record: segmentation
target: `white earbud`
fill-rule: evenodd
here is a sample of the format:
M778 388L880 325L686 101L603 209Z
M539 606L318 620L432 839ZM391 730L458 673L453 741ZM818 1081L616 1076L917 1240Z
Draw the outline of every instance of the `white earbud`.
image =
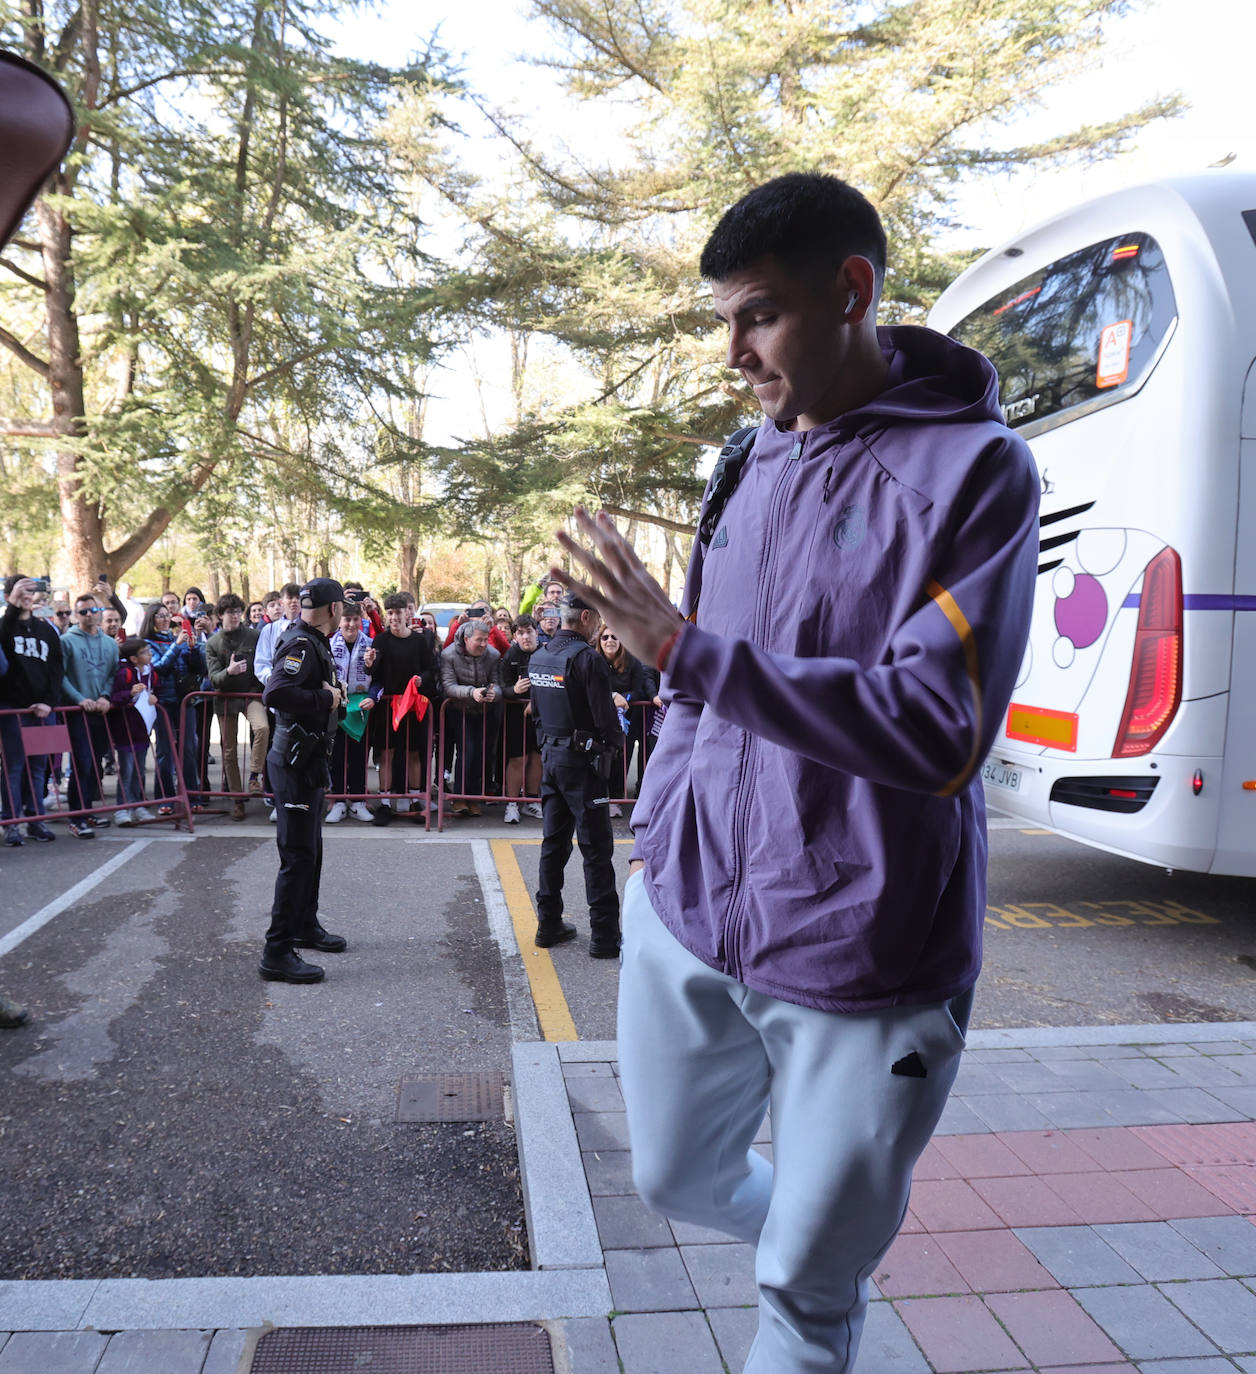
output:
M843 314L849 315L853 310L858 302L859 296L857 290L851 290L848 297L848 301Z

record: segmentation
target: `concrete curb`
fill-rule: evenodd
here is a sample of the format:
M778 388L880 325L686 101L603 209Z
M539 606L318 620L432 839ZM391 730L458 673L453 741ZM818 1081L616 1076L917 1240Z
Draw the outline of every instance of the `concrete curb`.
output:
M967 1035L967 1048L1020 1048L1029 1049L1042 1047L1147 1044L1188 1044L1256 1039L1256 1022L1223 1022L1096 1026L1042 1027L974 1030Z
M571 1114L557 1046L539 1042L515 1044L513 1053L516 1125L527 1225L534 1267L539 1270L572 1269L599 1269L603 1267L603 1256L581 1154Z

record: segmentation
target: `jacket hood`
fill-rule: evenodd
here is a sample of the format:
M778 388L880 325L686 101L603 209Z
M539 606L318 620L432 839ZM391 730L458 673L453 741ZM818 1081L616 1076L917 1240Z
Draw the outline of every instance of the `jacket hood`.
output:
M881 326L876 333L890 368L884 389L867 404L841 418L859 426L879 418L934 423L995 421L1004 422L998 396L999 378L992 364L981 354L931 329L917 326Z

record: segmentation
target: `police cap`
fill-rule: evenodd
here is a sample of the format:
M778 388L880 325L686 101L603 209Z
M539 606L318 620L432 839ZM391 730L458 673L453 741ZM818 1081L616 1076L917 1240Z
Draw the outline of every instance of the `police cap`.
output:
M344 589L338 581L328 578L314 578L301 587L299 595L300 606L304 609L313 609L343 602L345 598Z

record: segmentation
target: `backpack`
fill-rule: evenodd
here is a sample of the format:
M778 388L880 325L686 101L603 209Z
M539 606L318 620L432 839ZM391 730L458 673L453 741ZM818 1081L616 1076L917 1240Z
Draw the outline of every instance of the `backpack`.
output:
M705 509L699 522L698 536L703 546L708 546L718 527L720 518L739 480L742 471L752 449L759 425L752 425L738 429L727 441L721 450L708 485Z

